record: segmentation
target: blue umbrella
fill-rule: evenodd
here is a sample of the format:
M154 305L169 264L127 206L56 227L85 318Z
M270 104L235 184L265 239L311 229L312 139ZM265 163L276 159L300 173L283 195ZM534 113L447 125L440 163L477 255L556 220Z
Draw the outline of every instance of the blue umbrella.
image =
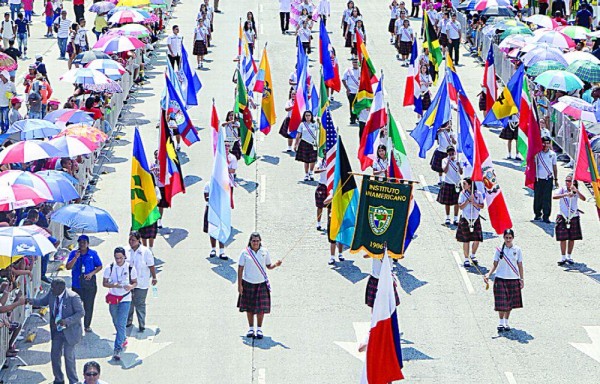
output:
M61 132L61 129L59 128L52 122L40 119L23 119L12 124L6 133L11 134L15 134L15 139L21 140L42 139L53 136Z
M15 256L42 256L56 250L48 238L39 232L39 227L34 226L8 227L0 228L0 255L12 257Z
M68 181L72 184L74 185L78 185L79 183L78 179L63 171L51 170L47 170L43 171L39 171L35 173L37 174L44 178L49 177L59 179L64 179Z
M51 192L52 193L53 201L58 202L68 202L80 198L80 196L70 179L65 176L66 172L54 171L42 171L35 174L43 178Z
M118 227L115 221L107 211L99 208L83 204L71 204L63 207L53 213L50 220L61 223L74 229L86 232L118 232Z

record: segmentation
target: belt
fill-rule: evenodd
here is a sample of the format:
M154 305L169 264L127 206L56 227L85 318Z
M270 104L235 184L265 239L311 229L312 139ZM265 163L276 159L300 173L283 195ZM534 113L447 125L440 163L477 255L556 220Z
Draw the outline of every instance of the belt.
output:
M553 176L550 176L546 178L542 178L536 177L536 180L553 180Z

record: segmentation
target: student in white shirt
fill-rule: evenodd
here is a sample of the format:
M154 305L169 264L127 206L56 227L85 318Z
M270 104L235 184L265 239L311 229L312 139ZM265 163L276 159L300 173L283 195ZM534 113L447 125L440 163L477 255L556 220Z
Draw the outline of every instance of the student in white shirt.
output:
M542 137L542 151L535 155L536 171L536 180L534 184L534 198L533 207L535 216L533 220L542 220L546 223L550 223L549 217L550 217L552 205L551 206L553 184L558 189L557 168L557 157L555 152L551 150L551 139L548 137Z
M462 213L457 229L456 236L457 241L463 243L464 263L465 268L470 267L470 261L477 265L476 253L480 242L483 242L483 234L480 219L480 211L484 206L484 199L482 193L475 189L473 181L467 177L462 183L462 190L459 196L458 203Z
M255 46L256 34L252 26L252 25L251 21L247 20L244 24L244 28L243 28L246 39L248 43L248 48L251 56L253 56L253 54Z
M175 70L175 64L177 64L177 69L180 69L181 64L182 46L182 39L179 35L179 25L174 25L172 29L174 33L167 38L167 49L168 47L167 55L171 65Z
M352 31L352 45L351 52L352 58L357 57L357 53L360 48L358 45L358 36L359 34L363 41L366 45L367 39L366 33L362 19L356 19L355 27Z
M432 79L429 73L429 65L420 65L420 71L419 75L421 96L421 101L423 113L430 107L431 103L431 93L429 89L432 85Z
M204 56L208 53L207 46L207 41L209 33L208 29L204 24L204 15L198 22L197 26L194 30L194 40L193 53L197 58L197 69L203 69Z
M279 0L280 6L280 25L282 34L286 34L288 32L289 28L289 24L291 9L291 0Z
M573 179L573 173L569 173L566 177L565 182L565 186L559 188L554 194L553 199L559 200L559 213L556 219L555 234L556 240L560 242L561 255L561 259L557 264L562 267L566 262L570 265L574 264L572 257L573 248L576 240L583 240L578 207L578 199L585 201L585 197L578 189L578 181Z
M360 79L360 70L357 58L352 58L352 67L348 68L344 73L342 77L342 84L344 85L349 103L350 115L350 125L356 124L357 119L357 115L353 111L352 105L357 93L359 85Z
M388 31L390 34L390 43L394 42L395 33L396 29L395 24L399 16L398 8L398 4L396 0L393 0L391 4L389 5L390 13L390 20L388 26Z
M447 157L443 159L441 165L443 172L443 179L437 198L437 202L444 205L446 215L445 224L450 226L450 207L454 207L454 219L453 224L458 226L458 204L460 188L460 182L463 171L460 163L457 158L455 149L452 145L447 148Z
M317 223L316 227L318 231L322 231L322 224L321 222L323 209L325 206L324 202L327 197L327 174L326 170L327 166L326 161L326 157L321 159L321 160L315 170L315 173L319 175L319 183L315 191L315 205L317 209Z
M373 173L374 176L377 176L377 180L384 181L387 176L388 172L388 166L389 162L387 158L387 148L384 144L380 144L377 149L377 157L372 165Z
M523 307L521 291L524 287L524 275L521 249L513 243L514 237L514 231L511 229L506 229L503 234L504 242L500 248L496 248L493 265L492 269L484 277L484 281L487 283L491 275L495 272L494 287L495 311L499 312L499 324L497 328L498 332L510 331L508 320L512 310Z
M460 53L459 55L460 44L462 36L461 25L456 19L457 17L454 12L451 17L451 21L447 23L446 29L446 33L448 37L449 47L449 53L451 58L453 58L455 65L459 65L459 61ZM454 51L454 57L452 56Z
M109 293L106 298L108 304L111 317L116 331L116 335L114 345L113 359L118 362L121 358L121 354L126 344L126 328L127 320L132 299L132 291L137 285L137 272L133 266L126 262L126 252L121 246L114 249L114 257L115 261L105 268L103 275L103 286L109 289Z
M410 23L408 19L404 19L402 27L396 32L400 41L397 41L397 47L398 53L403 66L409 66L408 60L411 53L413 43L414 39L414 34L413 30L410 26Z
M344 32L345 42L345 48L352 48L352 35L356 25L356 21L361 17L360 11L358 7L353 7L352 12L346 21L346 28Z
M327 19L330 18L330 1L328 0L320 0L319 4L318 5L318 12L320 17L323 21L324 25L326 25Z
M298 27L297 31L297 35L302 46L306 54L311 54L311 46L310 42L312 37L311 36L311 32L309 26L309 21L303 21Z
M281 259L272 264L268 250L262 247L260 234L254 231L250 236L247 247L241 252L238 264L238 292L239 294L237 306L240 312L246 312L249 325L249 329L246 335L247 338L253 338L262 339L264 336L261 328L266 313L270 313L271 305L271 301L270 292L271 288L266 271L274 269L282 264ZM255 332L254 323L254 315L257 319L257 327Z
M355 7L354 2L351 0L347 2L347 8L343 10L341 26L342 32L342 36L344 37L346 36L346 32L348 25L348 21L352 14Z
M457 143L456 135L453 131L450 122L446 122L438 129L437 134L438 147L435 150L430 162L431 169L436 172L438 172L439 178L438 186L442 184L442 176L443 170L442 165L442 161L447 155L447 150L449 146L455 146Z
M130 247L126 250L127 254L127 261L135 268L137 275L137 285L132 291L132 302L130 306L127 322L127 327L132 327L133 323L133 315L135 310L137 317L139 326L138 331L143 333L145 329L146 309L146 301L148 292L150 285L155 286L157 283L157 279L154 256L151 249L146 247L141 244L141 234L137 231L132 231L129 235L129 243Z
M295 102L296 93L295 89L291 89L289 95L290 96L285 106L285 111L288 113L282 124L279 131L280 135L287 139L287 147L286 152L290 154L293 150L292 147L294 138L290 135L289 130L289 124Z
M305 111L301 122L298 128L295 142L296 160L304 163L304 168L305 174L304 181L313 181L314 179L313 172L317 158L317 151L315 148L317 144L317 137L319 129L319 125L315 121L311 110Z

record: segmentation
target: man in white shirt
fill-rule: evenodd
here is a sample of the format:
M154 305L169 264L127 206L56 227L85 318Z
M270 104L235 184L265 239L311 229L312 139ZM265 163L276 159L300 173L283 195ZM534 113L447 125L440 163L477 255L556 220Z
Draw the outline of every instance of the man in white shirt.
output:
M69 31L72 23L71 20L67 19L67 13L66 9L61 11L61 16L54 21L54 25L58 26L57 38L59 50L60 50L60 55L59 59L64 60L67 58L65 56L66 52L67 42L69 35Z
M8 116L10 99L16 94L16 88L14 83L10 81L10 74L5 70L0 73L0 127L3 134L9 127L9 121ZM6 95L10 93L11 95Z
M289 29L289 24L291 8L291 0L279 0L280 4L280 23L282 34L286 34Z
M454 60L454 64L457 65L459 64L459 51L462 34L461 30L461 26L457 19L456 13L453 13L451 17L451 21L447 23L446 29L446 33L448 37L449 43L449 51L450 57ZM454 58L452 56L453 52L455 52Z
M10 20L10 13L5 11L4 18L1 24L0 29L0 33L2 34L3 46L5 50L9 47L9 41L15 39L16 33L16 26L13 20Z
M139 325L139 332L144 332L145 328L146 306L147 293L151 283L154 286L157 282L156 272L153 253L149 249L141 244L141 235L136 231L132 231L129 235L129 243L130 247L127 251L127 260L135 269L137 273L137 286L132 292L132 303L129 310L127 323L126 327L132 327L133 323L133 314L135 308Z
M354 58L352 60L352 67L347 69L344 73L342 78L342 82L345 88L349 103L350 115L350 124L357 124L357 115L353 113L352 105L356 96L358 90L360 79L360 69L358 65L358 59Z
M551 139L548 137L543 137L542 140L543 149L535 156L536 172L536 180L534 184L534 212L535 216L534 220L538 220L542 219L546 223L550 223L550 217L552 205L552 193L553 185L558 188L557 169L557 157L555 152L551 150Z
M173 34L167 38L167 46L168 50L167 54L170 63L174 70L175 68L175 63L177 63L177 69L180 69L181 64L182 48L182 37L179 36L179 26L174 24L173 29Z
M320 0L318 7L318 12L325 25L326 25L327 18L330 18L330 1L328 0Z

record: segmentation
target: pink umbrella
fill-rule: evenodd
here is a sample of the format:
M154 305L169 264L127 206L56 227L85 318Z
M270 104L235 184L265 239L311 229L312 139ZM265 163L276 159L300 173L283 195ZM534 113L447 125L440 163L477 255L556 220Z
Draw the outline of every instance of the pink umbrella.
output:
M561 96L558 100L552 107L559 111L572 117L578 120L582 120L592 122L597 122L595 114L593 105L581 99L570 96Z
M60 153L60 157L68 157L72 158L81 155L85 155L93 152L98 146L94 143L84 137L62 136L61 137L57 137L49 141L48 143L55 147Z
M52 197L45 194L29 186L16 184L12 185L4 184L6 185L0 185L0 211L4 211L21 208L38 205L39 204L51 200Z
M475 10L478 11L482 11L486 9L487 8L493 7L504 8L512 8L512 5L510 0L480 0L475 6Z
M553 47L561 49L567 49L575 47L575 43L572 38L561 32L557 31L545 31L539 34L535 33L533 38L532 42L542 43L546 43Z
M94 45L93 50L103 51L105 53L110 54L129 51L144 47L145 43L134 37L118 35L111 35L109 40L103 41L99 41Z
M38 175L30 172L15 170L7 170L0 173L0 186L9 185L7 186L20 185L24 185L37 191L42 196L51 199L52 197L52 193L48 185L44 179Z
M0 164L23 163L34 161L40 159L50 158L59 156L59 151L53 146L45 142L33 140L24 141L18 142L7 147L0 153Z
M123 10L115 12L109 19L107 23L117 24L138 23L143 22L146 18L140 13L134 10Z

